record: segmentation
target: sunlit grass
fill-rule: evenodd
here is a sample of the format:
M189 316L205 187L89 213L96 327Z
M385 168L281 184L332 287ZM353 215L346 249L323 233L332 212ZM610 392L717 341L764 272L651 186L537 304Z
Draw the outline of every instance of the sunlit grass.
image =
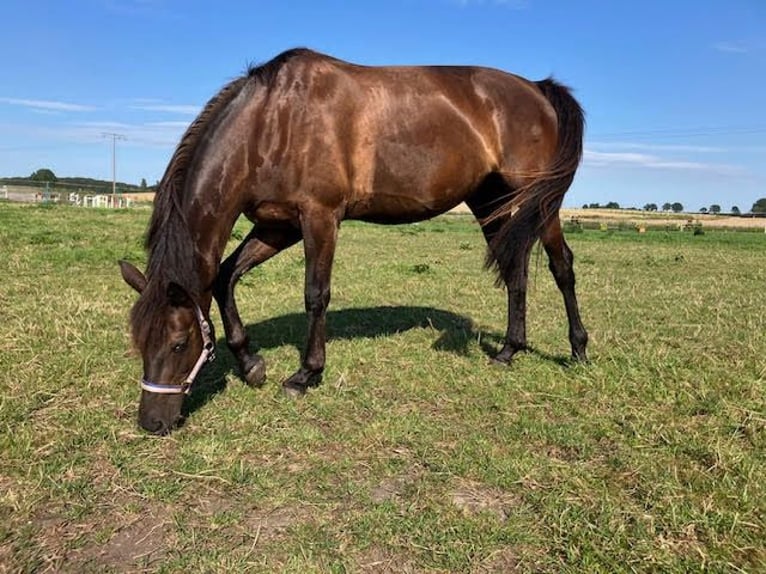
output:
M146 436L135 425L141 361L131 353L126 317L135 295L121 280L115 260L145 261L141 243L149 212L26 207L0 203L0 273L0 564L11 571L91 571L436 572L757 571L764 569L766 336L763 291L766 280L766 235L752 233L610 232L588 231L571 235L583 316L591 336L589 365L562 366L569 350L563 305L542 258L530 273L529 336L533 349L505 369L489 364L487 351L498 348L505 325L505 295L482 268L484 241L470 217L447 217L408 227L380 227L344 222L334 269L327 365L323 385L297 403L282 397L278 383L296 368L304 335L302 249L294 247L249 275L238 289L239 308L269 367L267 384L257 391L240 384L222 340L217 362L205 371L184 427L166 439ZM241 222L234 235L248 231Z

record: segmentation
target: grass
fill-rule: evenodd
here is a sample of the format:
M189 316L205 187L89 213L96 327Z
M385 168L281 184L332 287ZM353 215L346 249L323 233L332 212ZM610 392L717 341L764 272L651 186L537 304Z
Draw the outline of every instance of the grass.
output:
M25 572L193 571L236 572L753 572L765 570L764 522L766 515L766 329L762 295L766 277L766 234L706 231L705 235L650 230L646 233L585 231L571 235L583 316L591 336L589 365L568 365L567 327L560 297L541 258L531 272L528 332L534 350L519 357L509 369L489 365L486 353L498 348L504 328L505 297L481 266L484 250L481 234L469 218L455 215L408 227L378 227L349 222L341 230L329 320L328 364L323 385L296 403L281 396L278 382L295 370L304 335L302 250L293 248L247 276L238 292L241 312L268 363L268 382L260 391L247 388L232 374L233 360L219 340L219 359L204 372L185 426L166 439L147 436L135 426L141 361L131 353L126 317L135 295L120 279L116 259L144 262L141 240L149 212L30 207L4 203L0 205L1 283L0 294L0 571Z

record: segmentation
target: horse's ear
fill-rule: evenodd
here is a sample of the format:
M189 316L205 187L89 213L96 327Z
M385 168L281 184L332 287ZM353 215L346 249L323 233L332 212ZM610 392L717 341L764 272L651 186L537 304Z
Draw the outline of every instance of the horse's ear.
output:
M134 289L140 294L146 288L147 281L143 273L134 266L126 261L122 260L119 263L122 276L126 283Z
M175 307L193 307L194 305L193 300L184 287L176 283L171 281L168 286L167 291L168 302Z

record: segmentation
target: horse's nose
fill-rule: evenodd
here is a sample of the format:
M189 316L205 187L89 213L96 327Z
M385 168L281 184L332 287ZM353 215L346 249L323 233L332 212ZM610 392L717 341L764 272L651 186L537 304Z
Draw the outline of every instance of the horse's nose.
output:
M157 418L151 417L153 418L143 419L140 420L140 426L145 430L156 435L164 435L169 433L170 427L167 423Z

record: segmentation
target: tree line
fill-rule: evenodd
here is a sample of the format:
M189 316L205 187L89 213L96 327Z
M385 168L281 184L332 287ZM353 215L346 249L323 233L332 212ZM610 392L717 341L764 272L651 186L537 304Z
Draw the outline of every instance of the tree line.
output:
M112 182L104 180L82 177L57 177L51 169L46 168L42 168L37 170L27 177L16 177L0 178L0 185L34 185L43 187L47 185L51 187L59 186L73 188L82 188L111 193ZM116 182L120 192L147 192L155 190L155 186L149 186L143 177L138 185L120 182Z
M662 212L670 212L679 213L684 211L684 206L679 202L667 202L661 205ZM596 209L600 208L609 209L621 209L620 205L616 202L610 202L604 205L597 203L590 203L582 205L583 209ZM757 200L750 209L750 213L759 214L766 213L766 197ZM697 211L701 213L721 214L723 208L718 204L713 204L708 207L702 207ZM648 203L643 206L643 211L655 212L660 211L660 207L655 203ZM733 215L740 215L742 212L738 206L734 205L730 208L729 213Z

